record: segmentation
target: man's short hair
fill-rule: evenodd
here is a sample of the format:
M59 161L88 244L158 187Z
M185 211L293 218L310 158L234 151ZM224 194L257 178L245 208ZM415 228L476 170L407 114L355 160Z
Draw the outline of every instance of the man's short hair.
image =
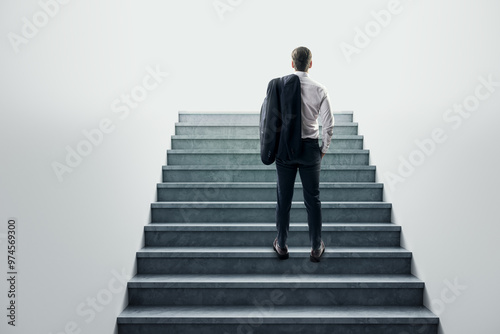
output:
M295 70L300 71L307 71L308 68L312 59L312 54L310 50L306 47L298 47L292 51L292 59L293 61L295 66Z

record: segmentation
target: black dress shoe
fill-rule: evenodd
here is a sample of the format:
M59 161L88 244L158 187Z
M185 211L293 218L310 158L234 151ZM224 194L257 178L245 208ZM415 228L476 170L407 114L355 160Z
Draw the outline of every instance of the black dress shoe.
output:
M325 250L325 245L323 241L321 241L321 244L319 249L315 250L311 250L310 258L311 262L316 262L314 263L320 262L320 259L323 254Z
M279 259L282 260L288 259L289 257L288 246L287 248L286 244L284 248L282 248L278 245L278 241L277 238L276 238L273 243L273 248L277 254Z

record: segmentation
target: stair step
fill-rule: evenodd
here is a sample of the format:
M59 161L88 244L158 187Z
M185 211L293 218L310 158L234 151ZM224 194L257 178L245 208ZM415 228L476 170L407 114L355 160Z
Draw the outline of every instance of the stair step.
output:
M232 223L216 222L208 223L202 222L200 223L153 223L145 225L145 231L180 231L193 232L198 231L202 232L211 231L234 231L249 232L257 230L260 231L276 231L276 227L275 222L254 223L242 222ZM401 226L390 223L375 223L371 222L359 223L339 223L323 222L322 226L322 230L327 232L358 231L384 231L388 232L401 231ZM290 223L290 231L308 231L308 227L307 223Z
M279 304L280 300L271 296L264 304L248 306L128 306L118 317L118 325L120 334L140 334L181 333L187 334L238 333L266 334L271 333L283 334L288 333L310 333L313 329L315 334L345 333L354 334L399 334L403 333L414 334L436 334L439 319L426 308L421 306L346 306L342 307L322 306L311 306L306 308L299 306L284 306Z
M151 204L151 210L152 222L266 222L273 221L275 216L276 202L157 202ZM391 222L391 204L382 202L321 202L323 221L336 222L364 222L368 221L379 222ZM304 203L298 202L292 202L291 215L290 222L303 222L307 221L307 215Z
M179 122L175 124L175 135L216 135L229 136L252 135L259 135L260 131L258 123L256 124L220 124L216 123L212 124L206 123L199 123ZM334 124L333 133L335 135L358 135L358 123L352 122L339 123ZM320 134L323 127L319 126Z
M250 136L235 136L205 135L175 135L171 137L172 149L209 149L213 148L224 149L252 149L256 150L260 149L260 140L258 135ZM351 135L337 135L332 137L330 149L363 149L363 136Z
M298 288L313 288L317 289L340 288L376 288L380 289L395 288L424 288L424 282L412 275L312 275L304 274L274 275L161 275L150 275L138 274L129 281L128 286L134 288L215 288L219 287L232 288L247 288L251 289L260 288L262 283L265 288L288 288L294 286Z
M267 166L262 164L241 166L232 164L228 165L176 165L178 166L167 165L163 166L163 181L166 182L276 182L276 168L274 164ZM320 182L375 182L375 166L329 166L321 165ZM296 179L299 180L299 175Z
M276 255L271 246L266 248L262 247L146 247L141 249L138 253L138 257L151 258L161 258L165 257L182 258L196 258L200 257L205 258L217 257L232 258L254 258L254 257L275 259ZM321 259L346 258L354 257L361 258L388 258L392 257L403 258L411 258L411 253L403 248L377 248L349 247L342 248L338 247L329 247L327 253L326 251ZM304 247L295 247L289 250L290 258L296 258L307 257L310 252L310 248Z
M168 165L229 165L233 164L240 165L254 165L261 163L260 152L253 150L220 150L216 149L204 150L167 150L167 161ZM323 158L322 164L329 165L369 165L369 150L330 150Z
M410 274L412 253L400 247L332 247L328 245L320 263L313 263L309 261L310 247L289 247L290 258L285 261L280 261L273 250L271 241L267 247L145 247L137 252L138 274L269 274L302 273L321 275L326 274L382 274L393 275Z
M157 223L145 225L145 247L159 247L163 246L176 247L180 246L219 247L235 246L252 247L263 247L268 246L276 236L276 223L268 223L202 223L198 224L192 223ZM369 223L365 224L353 223L342 224L336 223L322 223L322 238L326 244L341 247L398 247L400 243L400 235L401 227L391 223ZM291 223L288 241L288 245L292 247L299 246L310 246L308 224Z
M276 182L197 182L174 182L170 183L163 183L157 184L157 201L271 201L276 200ZM326 201L366 201L370 202L377 201L382 201L383 195L383 184L379 183L340 183L324 182L320 184L321 200ZM303 201L303 197L302 184L298 181L295 185L294 200L299 201Z
M183 111L179 113L179 122L200 123L236 124L259 124L260 120L260 112L193 112ZM353 111L340 111L338 112L333 112L334 120L336 122L352 122L353 118ZM318 122L322 121L319 117Z
M351 275L325 276L302 274L283 275L137 275L128 283L129 299L129 305L253 305L257 302L268 299L275 289L279 289L283 305L324 306L359 305L368 306L391 305L404 306L417 306L422 304L424 283L410 275L379 276L375 275Z

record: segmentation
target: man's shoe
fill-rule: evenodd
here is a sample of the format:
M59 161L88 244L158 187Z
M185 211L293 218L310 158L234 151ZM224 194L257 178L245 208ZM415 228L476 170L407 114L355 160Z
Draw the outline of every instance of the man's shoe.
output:
M316 262L314 263L320 262L320 259L323 254L325 250L325 245L323 241L321 241L321 244L319 249L315 250L311 250L310 259L311 262Z
M289 257L288 246L287 248L286 244L284 248L282 248L278 245L278 241L277 238L276 238L273 243L273 248L274 250L277 254L279 259L282 260L288 259Z

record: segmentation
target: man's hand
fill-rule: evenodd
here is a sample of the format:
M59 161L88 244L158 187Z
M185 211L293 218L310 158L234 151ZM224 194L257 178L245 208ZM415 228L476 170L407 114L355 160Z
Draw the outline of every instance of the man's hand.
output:
M324 157L326 153L321 153L321 157L323 160L323 156Z

